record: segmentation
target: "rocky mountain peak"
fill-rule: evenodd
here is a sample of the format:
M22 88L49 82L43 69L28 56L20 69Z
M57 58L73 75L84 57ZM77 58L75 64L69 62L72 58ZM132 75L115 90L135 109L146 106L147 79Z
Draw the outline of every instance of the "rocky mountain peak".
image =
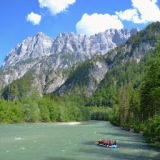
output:
M16 45L16 47L9 52L6 57L2 66L2 68L6 67L13 66L21 61L27 60L29 58L34 58L53 55L56 54L66 53L70 53L74 54L74 56L78 57L77 61L85 60L87 57L90 58L95 55L101 55L105 54L110 50L123 43L131 36L137 32L139 30L135 29L129 30L125 29L119 30L114 29L110 29L100 33L91 36L79 35L80 36L75 35L72 31L70 34L64 33L60 33L56 38L48 37L48 36L41 32L37 33L33 37L29 37L20 44Z
M32 37L34 38L38 38L36 39L40 38L44 38L49 37L47 35L42 32L39 32Z
M123 29L119 30L111 29L91 36L81 35L76 36L74 33L66 34L68 33L63 33L59 34L56 38L52 38L42 33L37 33L34 37L30 37L25 40L20 44L17 44L16 47L9 52L3 64L4 68L0 71L0 89L4 88L7 85L20 78L23 78L24 75L32 75L33 79L28 83L37 87L40 93L52 93L59 88L59 92L64 93L66 90L67 94L69 90L74 88L77 84L81 84L86 80L85 88L90 92L86 92L86 96L92 94L97 88L107 73L117 62L125 65L128 61L137 60L137 63L140 63L141 58L147 53L154 52L154 48L157 41L157 37L160 32L160 22L157 23L154 23L149 26L143 31L141 31L136 34L135 33L139 30L135 28L131 30ZM114 50L113 48L122 43L125 45L120 46ZM81 62L89 58L93 58L80 64L76 62ZM93 56L95 55L104 55L102 56ZM82 88L80 86L79 90ZM132 36L132 38L128 37ZM70 67L75 66L72 68Z
M140 31L138 28L135 28L131 29L131 34L135 34Z

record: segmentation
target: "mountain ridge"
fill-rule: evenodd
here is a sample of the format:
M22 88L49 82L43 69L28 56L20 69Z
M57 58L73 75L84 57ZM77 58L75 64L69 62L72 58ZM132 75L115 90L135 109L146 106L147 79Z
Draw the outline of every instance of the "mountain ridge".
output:
M19 62L14 66L9 67L11 68L3 68L0 73L0 80L1 78L0 87L1 89L15 80L24 76L26 73L33 74L32 85L37 87L41 95L45 93L51 93L56 91L60 94L68 93L73 90L75 90L74 92L77 93L82 89L80 87L78 92L76 91L77 83L79 84L79 80L73 79L78 76L85 71L88 71L80 77L84 82L80 85L83 89L88 90L85 95L90 96L96 91L98 86L104 78L106 74L112 67L116 63L120 60L122 60L122 65L126 63L129 60L137 60L137 64L149 49L153 49L156 42L155 34L160 32L159 29L159 23L155 23L150 25L154 26L155 24L155 29L146 29L137 33L128 39L125 44L122 44L118 47L114 49L103 55L99 55L95 56L91 59L85 62L84 63L82 59L78 61L76 55L73 53L65 53L65 52L58 54L54 54L47 56L40 56L36 58L31 57L31 58ZM41 37L47 36L40 32L33 37ZM88 84L89 85L84 85L84 88L82 87L85 83L86 79ZM60 37L67 35L64 33L59 35ZM86 68L82 65L86 64ZM102 36L98 35L94 35L97 36ZM87 63L91 63L88 65Z
M40 32L36 34L32 37L28 37L28 38L22 41L22 43L16 45L15 48L10 51L7 55L2 65L2 68L13 66L19 62L23 60L25 60L29 58L36 58L40 56L49 56L54 54L67 53L73 53L77 57L81 57L82 60L88 59L95 55L102 55L106 53L110 50L123 43L132 35L138 32L138 29L135 28L131 30L125 29L118 30L114 29L110 29L100 33L94 35L88 36L84 35L80 35L76 36L72 31L70 34L64 33L60 33L57 37L53 38L48 36L44 33Z
M86 96L91 95L98 89L99 85L103 80L107 74L108 70L109 72L116 64L123 66L127 63L132 61L136 61L137 65L146 54L146 53L150 53L150 54L154 53L155 47L155 43L156 45L158 35L160 32L160 22L150 24L147 28L139 32L128 39L125 44L123 44L110 51L106 54L99 57L96 56L89 60L88 64L92 64L92 66L89 65L88 69L90 70L88 75L85 73L84 77L88 77L85 79L86 83L83 82L80 86L75 79L70 76L69 79L71 79L69 82L67 81L61 86L57 92L61 95L65 94L70 95L68 96L73 96L82 91L76 92L78 93L74 92L73 95L70 93L72 92L78 88L78 90L80 90L84 88L86 88L87 93L83 92ZM78 72L73 74L77 75L75 76L73 77L78 77L79 73ZM87 69L83 69L83 65L82 64L81 71L85 70ZM89 85L87 84L90 83Z

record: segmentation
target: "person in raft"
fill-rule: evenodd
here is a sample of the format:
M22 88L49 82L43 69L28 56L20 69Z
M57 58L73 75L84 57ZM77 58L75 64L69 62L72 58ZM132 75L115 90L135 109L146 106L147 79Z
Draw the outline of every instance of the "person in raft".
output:
M107 140L107 147L109 144L109 140Z
M113 145L116 145L116 141L114 141Z
M112 146L113 145L113 141L110 140L109 142L109 146Z
M98 144L101 144L102 140L100 138L98 142L100 143Z
M101 142L103 145L104 141L103 138Z
M104 140L103 145L104 146L106 146L106 142L107 144L106 140Z

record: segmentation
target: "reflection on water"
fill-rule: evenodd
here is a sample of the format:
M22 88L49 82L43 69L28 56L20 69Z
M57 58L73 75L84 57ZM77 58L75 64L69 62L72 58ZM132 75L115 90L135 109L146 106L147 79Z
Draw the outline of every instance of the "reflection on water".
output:
M63 160L100 160L104 159L111 160L154 160L159 159L160 153L149 146L145 143L143 137L140 135L122 130L118 127L112 126L109 122L93 121L88 122L76 125L56 124L49 123L43 124L44 123L34 124L22 124L4 125L0 125L0 160ZM100 147L94 144L99 138L109 140L116 140L120 147L115 149Z

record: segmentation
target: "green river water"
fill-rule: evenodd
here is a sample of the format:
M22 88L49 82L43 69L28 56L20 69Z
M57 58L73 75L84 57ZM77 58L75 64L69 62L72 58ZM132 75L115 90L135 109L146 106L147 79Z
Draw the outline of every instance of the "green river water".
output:
M85 122L80 125L54 124L55 123L23 124L14 124L0 125L0 160L103 160L152 160L156 160L160 159L160 153L153 148L147 145L141 135L129 132L122 130L118 127L113 126L109 122L95 121L88 121L90 122ZM95 145L95 141L101 138L101 139L117 140L117 142L120 146L120 148L106 148Z

